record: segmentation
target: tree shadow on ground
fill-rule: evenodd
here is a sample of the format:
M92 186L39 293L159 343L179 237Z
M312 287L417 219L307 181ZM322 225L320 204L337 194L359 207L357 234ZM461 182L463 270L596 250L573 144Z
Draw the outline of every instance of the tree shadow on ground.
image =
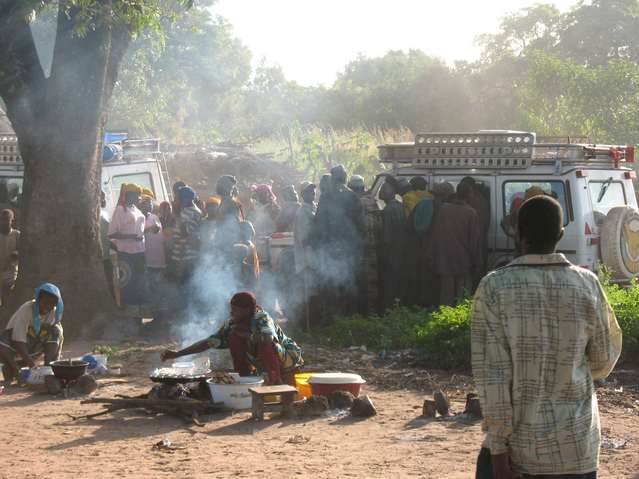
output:
M135 412L131 410L114 411L107 419L94 418L73 420L70 416L67 420L55 424L67 427L75 427L98 426L91 434L70 441L49 446L45 450L56 451L71 449L91 444L124 440L128 438L138 438L148 436L155 436L169 433L179 430L189 430L194 427L184 420L167 415L140 415L134 416Z
M228 424L207 432L211 436L233 436L250 435L267 429L273 427L283 428L294 425L298 425L308 423L323 417L285 418L276 413L269 416L267 412L264 420L260 421L254 419L250 416L238 422Z
M19 396L21 397L7 401L3 399L0 403L3 408L8 407L24 407L33 406L46 401L52 401L61 400L64 398L56 398L44 392L36 392L12 386L11 388L6 389L2 397L6 398L14 396Z

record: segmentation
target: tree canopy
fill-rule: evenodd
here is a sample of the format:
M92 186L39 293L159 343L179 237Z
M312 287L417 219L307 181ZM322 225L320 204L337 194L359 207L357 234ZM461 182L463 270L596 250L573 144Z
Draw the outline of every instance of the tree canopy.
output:
M122 126L141 134L156 134L174 141L258 141L276 135L286 136L300 128L332 130L408 130L412 131L493 128L535 129L548 134L587 134L599 141L636 141L633 118L639 56L639 0L594 0L580 1L564 13L552 4L539 4L505 15L497 32L480 36L477 40L484 52L477 62L460 62L452 66L419 50L391 51L380 57L359 56L345 66L331 87L303 87L287 79L281 67L261 62L252 70L250 52L234 37L232 26L213 14L209 4L198 6L171 26L165 26L165 41L159 41L157 31L149 31L138 38L125 58L111 108L111 126Z

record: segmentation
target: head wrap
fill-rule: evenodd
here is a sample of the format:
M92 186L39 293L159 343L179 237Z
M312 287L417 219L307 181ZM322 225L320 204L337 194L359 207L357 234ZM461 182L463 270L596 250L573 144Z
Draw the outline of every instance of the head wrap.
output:
M455 193L455 189L451 183L445 181L443 182L435 183L432 190L434 196L447 198Z
M179 202L182 207L188 207L192 204L196 197L196 192L192 188L187 186L182 186L184 187L179 188L178 192Z
M161 214L170 214L171 212L171 205L169 202L165 201L161 203L160 204L159 209Z
M143 196L147 196L153 199L155 198L155 196L153 192L148 188L146 188L142 187L141 195Z
M255 194L260 202L264 204L267 203L271 203L276 201L276 197L272 190L271 185L265 184L252 185L251 189Z
M125 198L127 193L133 193L142 194L143 190L141 186L131 183L123 183L121 186L120 194L118 202L118 206L125 206L126 202Z
M230 302L231 305L242 308L250 308L255 309L257 306L257 301L254 293L250 292L240 292L235 294L232 298Z
M146 208L149 212L153 210L153 199L152 197L147 195L143 195L140 201L140 205L139 205L141 209Z
M182 181L176 181L173 185L173 192L175 196L177 196L180 188L187 185L186 184L186 183Z
M235 177L231 175L223 175L217 180L216 185L216 193L221 196L230 196L234 188L237 183L237 181Z
M339 164L331 169L330 172L332 179L335 183L342 184L346 183L347 176L347 172L343 164Z
M55 308L55 324L59 324L61 321L64 309L64 303L59 288L51 283L44 283L35 289L35 299L32 313L33 321L33 328L37 335L41 328L41 323L39 307L40 299L40 294L44 292L58 298Z
M348 183L348 187L351 189L360 191L365 189L365 182L364 178L360 175L353 175Z

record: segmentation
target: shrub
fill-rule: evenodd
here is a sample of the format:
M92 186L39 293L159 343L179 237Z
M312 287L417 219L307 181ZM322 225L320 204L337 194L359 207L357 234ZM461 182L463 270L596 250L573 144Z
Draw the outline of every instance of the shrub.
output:
M467 299L455 307L443 306L434 311L416 307L397 306L381 316L374 316L367 318L360 316L338 318L329 326L320 331L320 336L328 340L335 346L344 347L364 345L373 350L386 350L415 349L423 360L441 369L470 368L470 319L472 308L472 299ZM606 277L602 281L607 296L623 332L623 346L622 361L636 361L639 357L639 285L635 282L628 289L611 283Z
M454 307L444 306L432 313L428 322L417 331L417 345L423 359L445 369L456 368L470 368L470 321L472 306L472 301L468 299Z
M629 288L625 288L618 285L605 282L604 287L606 294L623 332L623 338L622 361L629 360L636 361L639 356L639 287L635 281Z
M350 317L339 317L329 326L322 329L319 334L336 346L344 347L365 345L369 348L378 350L389 349L399 350L417 347L417 332L429 319L429 310L417 307L398 306L389 310L382 316L375 315L370 317L364 317L357 315Z

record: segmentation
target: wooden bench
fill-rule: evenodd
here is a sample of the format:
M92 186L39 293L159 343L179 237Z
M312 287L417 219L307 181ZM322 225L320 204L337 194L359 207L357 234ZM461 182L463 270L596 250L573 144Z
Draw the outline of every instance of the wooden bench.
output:
M289 418L293 413L293 405L295 396L297 393L297 389L289 385L277 385L275 386L263 386L248 389L252 396L252 418L259 420L264 420L264 413L266 408L279 408L282 415ZM265 402L266 396L279 396L281 399L277 402Z

